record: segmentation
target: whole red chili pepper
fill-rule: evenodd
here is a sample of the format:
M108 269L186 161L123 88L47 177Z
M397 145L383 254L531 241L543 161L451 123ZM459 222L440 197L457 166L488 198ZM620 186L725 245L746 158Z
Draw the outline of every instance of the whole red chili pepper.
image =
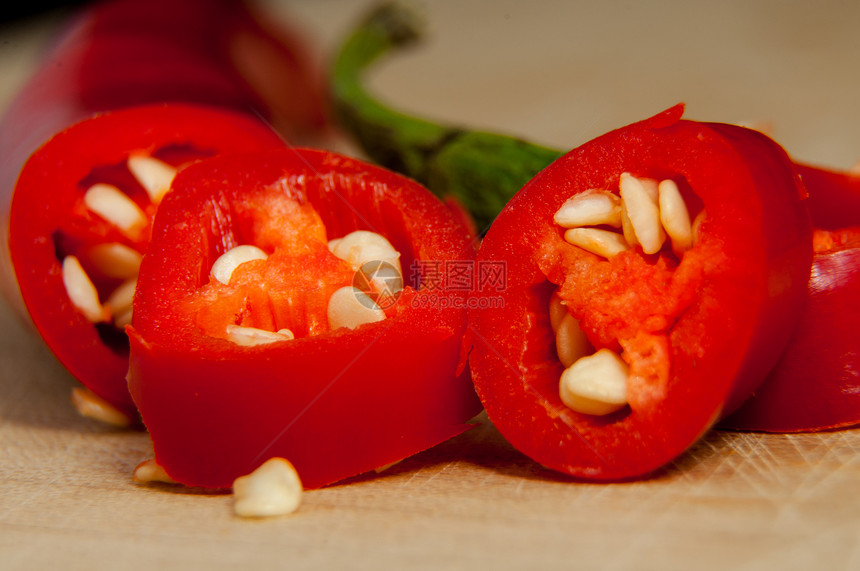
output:
M233 108L259 114L292 140L316 136L325 126L324 106L320 80L310 63L307 48L292 30L264 25L253 7L243 0L101 0L77 14L46 52L42 62L12 105L4 121L4 160L8 151L19 148L25 157L55 132L95 113L140 104L174 101L194 102Z
M9 247L17 284L30 318L50 349L82 384L131 418L137 417L125 380L128 364L128 343L123 332L131 299L120 301L113 295L132 285L149 237L150 219L165 188L147 188L146 163L180 168L183 164L220 153L253 151L282 146L281 140L267 125L248 115L222 109L177 104L135 107L94 117L57 134L32 156L20 175L13 198L9 223ZM88 287L89 280L97 294L97 300L81 301L71 292ZM144 165L143 174L134 174L135 160Z
M318 80L307 61L304 47L289 32L265 27L249 5L239 0L110 0L94 4L79 13L45 56L43 62L11 106L0 125L0 196L3 215L0 229L11 247L0 250L3 294L24 315L19 287L38 329L57 356L84 385L128 416L135 411L124 382L127 344L116 326L100 322L108 317L84 317L74 308L60 279L60 264L68 254L82 254L83 273L95 281L102 302L118 284L111 271L89 258L95 242L120 243L141 254L146 240L148 225L121 233L81 202L90 183L111 182L130 194L148 218L157 201L147 196L123 163L133 154L150 153L174 165L220 152L249 151L281 144L269 125L277 126L284 134L305 136L325 128ZM164 102L206 105L202 107L146 108L76 124L102 112ZM17 187L15 183L26 160L35 152ZM11 248L14 257L18 281L8 258ZM73 272L78 255L73 255L67 270Z
M860 176L817 168L806 165L795 165L810 193L807 203L815 230L814 253L808 298L798 325L784 354L763 383L739 409L720 424L728 428L777 432L824 430L857 425L860 421L860 335L856 332L860 318Z
M141 267L131 328L130 390L154 441L156 460L172 478L187 485L222 488L274 456L285 457L296 467L306 488L315 488L401 459L465 431L467 421L481 409L467 372L463 372L460 352L465 323L465 291L453 279L455 268L471 270L475 251L471 236L452 211L417 183L371 165L322 151L291 149L248 156L221 156L191 165L179 173L156 216L149 251ZM401 269L380 281L368 259Z
M493 423L516 448L547 467L584 479L621 480L648 475L685 451L720 417L737 407L762 380L786 344L804 300L811 259L809 218L802 204L803 190L789 160L780 147L761 134L735 126L682 121L680 105L654 117L607 134L573 150L535 176L501 212L482 243L476 263L507 262L507 283L495 308L469 310L474 343L470 359L475 386Z

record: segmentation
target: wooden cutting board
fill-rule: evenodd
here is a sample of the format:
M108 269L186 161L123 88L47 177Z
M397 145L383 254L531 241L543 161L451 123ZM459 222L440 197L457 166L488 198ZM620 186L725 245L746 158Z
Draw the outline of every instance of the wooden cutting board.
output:
M77 416L67 398L73 383L42 345L2 308L0 322L0 569L191 569L229 569L249 565L291 568L362 569L568 569L860 569L860 430L809 435L769 435L714 432L655 478L642 482L606 485L574 483L537 465L513 450L482 417L476 429L382 472L325 489L305 493L301 508L290 516L262 521L241 520L232 515L232 497L167 486L142 486L131 481L132 469L152 454L146 434L112 429Z
M300 510L291 516L263 521L240 520L232 514L231 497L166 486L140 486L130 479L135 466L152 455L146 434L115 430L79 417L67 400L74 383L36 338L3 304L0 308L0 569L229 569L251 567L305 569L860 569L860 430L806 435L773 435L713 432L659 475L642 482L605 485L574 483L537 465L513 450L482 416L476 429L382 472L305 494ZM423 46L381 67L372 85L395 104L430 116L510 132L550 144L569 147L684 100L693 118L724 121L763 121L773 124L776 137L798 158L844 168L860 157L860 74L856 73L860 8L833 2L810 4L730 1L704 7L682 2L637 3L457 2L451 0L426 3L431 36ZM325 58L369 2L295 2L265 2L273 17L300 22ZM8 101L34 60L46 31L38 27L2 31L3 101Z

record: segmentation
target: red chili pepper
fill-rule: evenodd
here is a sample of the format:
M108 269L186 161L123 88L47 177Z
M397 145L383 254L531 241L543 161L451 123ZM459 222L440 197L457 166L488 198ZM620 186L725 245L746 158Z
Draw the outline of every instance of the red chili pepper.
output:
M138 259L145 249L149 233L149 218L157 205L126 165L130 156L151 157L176 167L193 160L225 152L247 152L283 145L274 131L254 118L232 111L179 104L133 108L97 116L59 133L34 154L21 173L13 198L9 226L9 246L17 283L30 318L49 347L70 372L87 387L132 418L137 416L126 386L128 345L122 330L122 313L117 306L107 313L101 306L123 283L136 278ZM87 203L87 191L98 183L113 185L138 209L141 217L124 230ZM68 286L64 284L63 261L77 259L98 291L100 315L88 317L70 298ZM125 201L118 212L133 211ZM108 191L107 205L117 199Z
M648 120L614 131L574 150L545 169L521 190L501 213L482 243L476 263L507 261L507 287L494 308L469 310L475 340L470 359L476 389L495 425L515 447L543 465L580 478L598 480L630 479L650 474L685 451L720 417L734 408L760 383L786 344L804 299L811 258L809 220L801 199L803 191L785 153L765 136L738 127L681 120L682 107L678 106ZM596 229L624 236L621 249L596 255L579 246ZM659 183L661 213L674 212L662 225L669 238L654 250L661 223L654 222L650 187ZM603 212L603 202L627 212L618 219L574 220L586 212ZM696 222L684 232L677 222L682 209ZM671 199L673 185L679 189L681 201ZM561 209L572 198L576 209Z
M23 314L19 286L41 334L74 375L97 394L128 415L135 411L124 384L126 343L112 326L99 325L96 331L75 314L59 279L60 269L57 255L87 251L95 240L119 241L142 252L147 228L134 237L120 236L81 205L85 183L113 178L143 206L141 187L120 164L133 152L154 152L174 164L220 152L247 151L281 144L260 118L266 119L284 133L306 135L325 127L319 81L308 63L304 48L290 32L263 25L250 6L239 0L114 0L95 4L80 13L46 54L44 61L7 112L0 127L0 193L3 215L0 227L16 253L20 284L16 282L6 248L0 250L3 294ZM207 108L143 109L72 126L98 113L167 102L205 104ZM85 270L97 276L99 292L106 295L118 284L84 259ZM28 157L59 131L65 131L37 152L16 190L15 181ZM16 204L10 236L8 218L14 188ZM37 249L43 248L38 264L31 261ZM51 288L43 288L44 280L55 280ZM234 111L218 113L211 106ZM150 216L155 207L143 209Z
M257 113L293 140L301 136L315 136L325 125L321 79L310 64L308 50L293 31L262 24L260 16L243 0L113 0L98 2L77 14L53 45L8 112L3 135L16 148L25 147L25 157L52 134L95 113L140 104L175 101L203 103Z
M451 210L417 183L363 162L320 151L292 149L246 157L222 156L197 163L180 172L157 214L149 252L142 264L131 328L130 389L154 442L156 460L174 480L193 486L225 488L272 456L285 457L295 465L306 488L315 488L397 461L462 432L481 407L460 358L468 284L452 278L473 269L474 246L471 235ZM361 288L380 304L363 306L378 318L352 329L336 326L342 308L335 299L340 288L366 282L365 250L327 239L343 239L357 229L383 236L390 245L384 258L399 263L405 285L397 297L372 295L376 290ZM237 252L233 247L250 245L264 250L225 278L217 268ZM354 305L360 300L349 288L343 302ZM358 257L349 262L341 258L346 250Z
M813 431L848 427L860 423L860 336L857 331L860 320L860 194L860 177L852 174L821 169L805 165L795 165L811 195L807 202L814 227L814 254L807 302L787 349L765 381L739 409L720 424L728 428L777 432Z
M79 13L49 49L42 62L0 121L0 210L6 215L16 179L27 158L54 134L94 114L142 104L172 102L199 103L234 109L262 117L287 135L316 133L325 128L320 83L300 42L287 30L269 30L242 0L114 0L96 3ZM9 274L4 276L4 292L16 297ZM0 267L8 268L6 249L0 249Z
M422 27L415 13L400 5L387 5L371 13L342 44L331 72L333 105L345 130L380 164L409 175L440 194L457 196L484 229L508 200L538 172L562 153L512 137L471 130L459 125L443 125L392 109L376 98L366 86L367 75L373 63L419 38ZM794 339L770 380L760 387L751 403L721 425L728 427L765 430L813 430L851 425L858 420L858 344L851 324L860 318L852 308L857 307L857 293L851 293L857 266L846 231L858 225L858 177L797 165L813 198L808 202L814 223L821 229L839 229L840 252L818 253L814 264L809 303ZM777 381L786 384L784 389L776 388Z

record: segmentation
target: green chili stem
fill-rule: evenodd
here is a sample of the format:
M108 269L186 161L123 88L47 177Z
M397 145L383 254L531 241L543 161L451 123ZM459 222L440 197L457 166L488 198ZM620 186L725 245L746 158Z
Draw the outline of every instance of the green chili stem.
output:
M506 135L441 124L401 113L383 104L368 92L363 81L365 72L378 60L393 50L417 41L420 37L420 23L415 13L399 4L386 4L373 11L345 41L335 59L331 77L332 100L338 120L346 132L354 138L371 160L416 179L443 198L453 197L471 213L479 229L486 229L498 213L516 192L542 169L561 155L561 151L540 146Z

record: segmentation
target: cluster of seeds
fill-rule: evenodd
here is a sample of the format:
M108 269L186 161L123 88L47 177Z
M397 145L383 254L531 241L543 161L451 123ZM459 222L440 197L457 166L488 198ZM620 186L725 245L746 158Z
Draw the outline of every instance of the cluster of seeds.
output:
M341 238L330 240L328 244L329 250L337 257L347 262L355 271L363 274L370 291L381 293L387 288L402 289L402 270L400 264L400 254L384 236L370 231L354 231ZM353 329L365 323L381 321L385 319L385 314L382 309L367 292L352 286L346 286L334 292L329 300L327 311L327 315L331 329L342 327ZM376 271L380 263L384 263L396 276L387 275L383 272Z
M87 264L103 277L122 281L117 287L103 295L99 292L78 256L74 254L66 255L62 261L62 277L65 289L72 304L92 323L113 323L119 330L131 322L133 297L142 256L136 249L119 242L97 244L84 252ZM87 189L82 200L89 212L110 224L132 242L139 241L148 223L148 216L140 206L118 187L103 183L96 183ZM174 167L146 154L134 154L127 159L127 168L145 190L151 203L157 205L167 191L176 172Z
M354 231L346 236L328 241L328 248L332 254L348 263L357 272L362 272L371 292L402 288L401 270L399 261L400 255L386 238L377 233L369 231ZM335 291L329 298L327 309L327 317L330 329L345 327L353 329L361 325L384 320L386 316L383 310L367 292L353 286L345 286ZM210 272L213 278L223 284L229 285L233 273L241 264L256 260L265 260L268 256L264 251L254 245L240 245L227 251L214 262ZM293 339L295 334L287 328L274 331L232 324L227 326L227 338L237 345L252 346ZM394 272L397 276L382 275L377 271L380 262L384 262L386 268Z
M554 215L554 222L564 229L564 241L608 260L621 253L638 248L645 254L656 254L662 250L667 241L676 256L681 257L697 242L698 228L704 218L704 210L692 222L687 205L676 183L670 179L659 181L623 173L620 177L618 194L604 189L592 189L576 195L566 201ZM551 298L549 310L551 324L555 335L557 355L565 369L561 376L559 392L562 402L574 411L590 415L607 415L624 408L628 402L627 393L628 365L615 351L605 348L595 351L579 323L556 292Z
M118 330L122 330L132 320L132 306L142 254L136 249L122 242L104 242L64 256L61 262L63 284L68 297L75 308L93 324L111 324ZM140 242L149 220L147 213L124 191L112 184L96 183L85 190L82 203L91 214L105 221L131 242ZM156 207L165 195L176 172L176 168L147 154L139 153L128 157L126 167L146 193L151 205ZM118 426L126 426L131 422L128 417L89 390L77 389L72 393L72 402L83 416ZM105 281L118 284L109 291L100 292L84 265Z
M618 195L608 190L594 189L576 195L564 203L554 216L555 223L566 229L564 236L566 241L607 259L638 246L646 255L660 252L668 236L673 250L679 257L693 245L697 228L703 217L702 212L692 223L687 206L676 183L670 179L659 181L623 173L620 177Z

